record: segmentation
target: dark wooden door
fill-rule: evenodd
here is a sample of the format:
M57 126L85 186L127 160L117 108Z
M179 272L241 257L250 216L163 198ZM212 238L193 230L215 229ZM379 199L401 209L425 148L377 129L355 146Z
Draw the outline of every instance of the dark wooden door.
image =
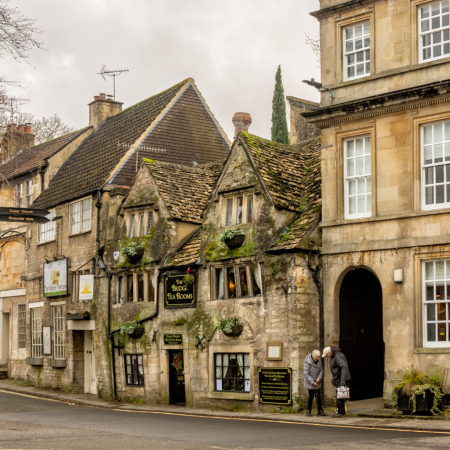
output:
M384 372L384 356L382 294L381 286L376 276L366 269L355 269L348 273L343 280L340 292L340 347L347 359L351 376L350 394L352 400L359 400L383 396Z
M185 391L184 368L183 354L183 350L170 350L169 353L169 389L170 405L176 405L183 406L186 404ZM177 368L172 364L174 363L180 368Z

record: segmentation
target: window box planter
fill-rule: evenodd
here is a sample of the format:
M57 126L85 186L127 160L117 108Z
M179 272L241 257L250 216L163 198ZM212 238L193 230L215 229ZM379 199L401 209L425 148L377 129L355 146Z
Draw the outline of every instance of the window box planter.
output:
M27 357L26 360L26 364L34 366L43 366L43 358L39 358Z
M245 239L245 235L238 235L231 238L223 240L229 249L235 249L241 247Z
M128 255L127 256L128 259L131 264L139 262L142 258L144 254L144 249L142 248L140 248L136 250L136 254L132 256Z
M128 335L133 339L137 339L141 338L144 332L144 328L145 327L141 326L136 328Z
M410 414L419 415L432 415L431 409L433 408L434 394L430 390L426 390L424 395L418 395L416 398L416 412L412 413L413 409L413 405L411 400L411 396L399 395L398 402L398 410L402 411L403 415L412 415ZM441 404L440 410L442 406Z
M239 325L233 327L231 332L227 332L223 330L221 331L227 336L231 336L236 337L240 336L243 330L243 325Z
M66 360L64 359L48 359L47 362L49 367L56 368L65 368L66 366Z

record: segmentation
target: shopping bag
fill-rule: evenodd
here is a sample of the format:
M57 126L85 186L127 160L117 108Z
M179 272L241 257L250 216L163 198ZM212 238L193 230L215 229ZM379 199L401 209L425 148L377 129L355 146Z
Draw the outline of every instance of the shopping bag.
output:
M342 386L337 388L336 389L336 398L341 399L349 399L350 397L350 388Z

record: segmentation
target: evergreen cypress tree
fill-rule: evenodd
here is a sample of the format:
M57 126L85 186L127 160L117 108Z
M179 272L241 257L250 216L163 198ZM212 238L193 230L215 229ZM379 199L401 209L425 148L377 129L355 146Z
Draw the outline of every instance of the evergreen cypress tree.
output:
M289 144L288 131L286 116L286 106L284 93L284 89L282 83L281 66L279 66L276 73L276 81L272 104L272 117L271 140L280 143Z

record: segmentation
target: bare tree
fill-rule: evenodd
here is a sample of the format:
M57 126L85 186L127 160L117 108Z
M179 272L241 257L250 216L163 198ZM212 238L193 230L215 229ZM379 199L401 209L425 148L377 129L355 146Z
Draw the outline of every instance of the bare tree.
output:
M313 51L313 52L316 57L316 61L318 65L317 67L320 68L321 61L320 59L321 55L320 48L320 37L318 34L315 38L311 38L308 34L305 33L306 39L305 38L305 43L310 46Z
M32 126L33 126L32 131L35 135L35 140L36 144L43 143L61 136L71 132L75 130L75 128L71 127L64 123L59 115L55 113L53 116L47 117L43 117L37 120L31 120Z

